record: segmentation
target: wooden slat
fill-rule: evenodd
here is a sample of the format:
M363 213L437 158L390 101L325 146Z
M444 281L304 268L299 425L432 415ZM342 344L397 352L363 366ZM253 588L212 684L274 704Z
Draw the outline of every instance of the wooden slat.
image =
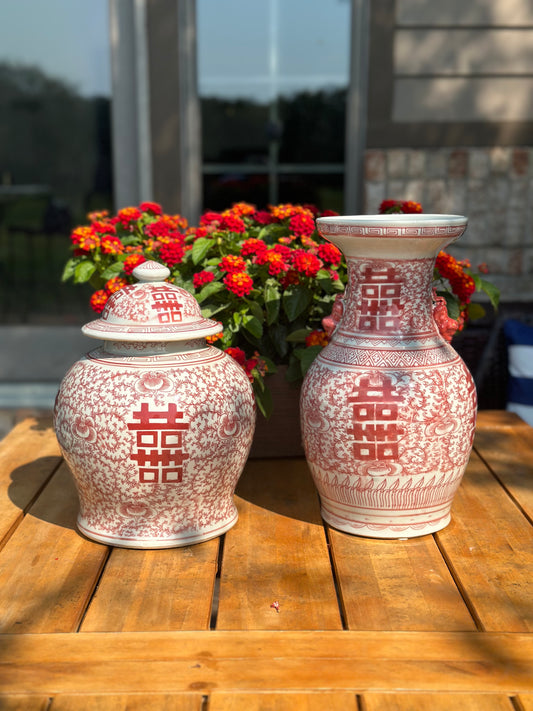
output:
M520 705L518 708L522 711L533 711L533 694L521 694L517 697Z
M0 557L0 631L5 632L62 632L75 630L80 620L107 555L107 547L83 539L75 529L78 501L71 474L64 463L54 475L2 551Z
M4 635L1 641L0 662L0 693L67 693L116 694L185 692L206 694L211 692L342 691L407 691L511 693L533 692L533 635L519 634L465 632L446 633L400 632L306 632L234 631L230 632L202 631L167 633L86 633L72 634Z
M150 694L128 695L100 695L84 694L83 696L75 695L60 695L55 698L49 711L201 711L203 704L202 696L197 694Z
M480 419L480 423L477 429L474 445L477 451L516 501L520 504L531 520L533 520L533 428L529 426L512 413L489 413Z
M475 630L475 624L432 537L426 536L405 541L366 539L330 529L329 533L333 559L338 579L345 617L349 628L363 630Z
M209 711L353 711L357 711L357 701L355 695L350 693L287 693L283 694L275 693L249 694L223 693L215 692L209 696Z
M48 696L12 695L14 696L0 696L0 708L3 711L49 711L49 705L50 701Z
M363 694L363 706L366 711L450 711L451 707L463 711L513 711L515 707L509 697L504 695L480 694L456 694L452 696L446 693L432 694L421 693L417 694L410 693L378 694Z
M39 491L60 463L60 450L49 419L28 418L14 427L0 443L0 542L6 539L22 519L23 515Z
M305 462L297 459L252 460L247 465L238 488L239 522L226 534L221 574L220 597L217 624L217 629L341 629L342 625L316 492ZM271 606L279 602L279 611Z
M217 566L219 540L215 539L194 546L163 550L130 550L117 548L113 550L107 563L96 594L92 600L81 627L81 631L138 631L207 629L209 625Z
M533 529L525 517L490 473L477 455L473 452L463 480L454 500L450 525L435 536L467 600L482 629L508 631L533 631L533 606L531 594L531 572L533 565Z

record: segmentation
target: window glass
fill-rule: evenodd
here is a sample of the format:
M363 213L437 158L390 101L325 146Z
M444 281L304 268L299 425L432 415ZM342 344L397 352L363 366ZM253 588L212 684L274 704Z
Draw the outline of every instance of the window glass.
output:
M350 10L350 0L323 0L319 3L311 3L307 0L197 0L199 85L202 113L205 207L218 210L248 195L258 195L263 205L284 199L297 202L303 184L323 174L343 173L344 149L345 97L348 83ZM298 180L288 180L282 175L299 174L300 163L307 167ZM339 191L334 198L337 205L342 194L342 178L335 181Z
M69 256L68 235L72 226L84 222L87 211L112 207L110 118L110 62L108 0L3 0L0 4L0 220L0 260L3 278L0 320L17 322L33 319L61 318L78 299L79 286L66 294L59 285L63 265Z

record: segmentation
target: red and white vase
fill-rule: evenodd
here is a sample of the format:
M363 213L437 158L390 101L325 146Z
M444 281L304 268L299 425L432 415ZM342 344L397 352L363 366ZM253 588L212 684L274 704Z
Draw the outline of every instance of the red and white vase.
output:
M76 482L80 501L78 529L89 538L112 545L134 548L162 548L188 545L218 536L235 524L238 515L232 496L248 456L255 427L255 403L250 382L241 367L223 351L207 344L205 338L221 331L221 324L202 317L198 302L187 292L165 281L171 272L157 262L145 262L133 271L139 283L125 287L111 296L100 318L82 327L84 333L105 343L74 364L63 379L55 402L54 421L58 441Z
M473 380L461 358L439 333L433 314L432 283L434 263L438 252L460 237L467 225L466 217L450 215L408 214L318 218L318 232L342 250L347 260L349 281L343 301L342 316L327 347L319 354L304 380L301 396L301 424L306 457L321 499L323 519L334 527L350 533L379 538L406 538L438 531L449 523L452 499L461 481L472 447L478 401Z

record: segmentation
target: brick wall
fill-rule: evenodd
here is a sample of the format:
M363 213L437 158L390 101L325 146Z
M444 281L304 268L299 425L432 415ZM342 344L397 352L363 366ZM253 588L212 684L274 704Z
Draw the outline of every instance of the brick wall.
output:
M486 149L479 148L403 149L367 150L365 157L365 211L371 214L377 212L382 199L414 200L422 203L424 212L464 214L469 218L469 225L466 233L450 251L458 258L469 258L473 265L485 262L489 267L491 281L501 289L503 301L533 301L533 147L495 147Z

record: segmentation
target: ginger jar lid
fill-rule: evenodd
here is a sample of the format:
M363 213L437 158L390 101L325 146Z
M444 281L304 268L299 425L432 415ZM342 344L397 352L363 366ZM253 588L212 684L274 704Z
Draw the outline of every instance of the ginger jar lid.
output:
M116 292L109 298L99 319L92 321L81 328L85 335L102 340L141 342L146 341L179 341L205 337L222 331L222 324L203 317L198 303L191 293L164 280L170 276L170 270L165 266L154 261L147 261L133 269L133 276L138 280L138 284L128 285Z

